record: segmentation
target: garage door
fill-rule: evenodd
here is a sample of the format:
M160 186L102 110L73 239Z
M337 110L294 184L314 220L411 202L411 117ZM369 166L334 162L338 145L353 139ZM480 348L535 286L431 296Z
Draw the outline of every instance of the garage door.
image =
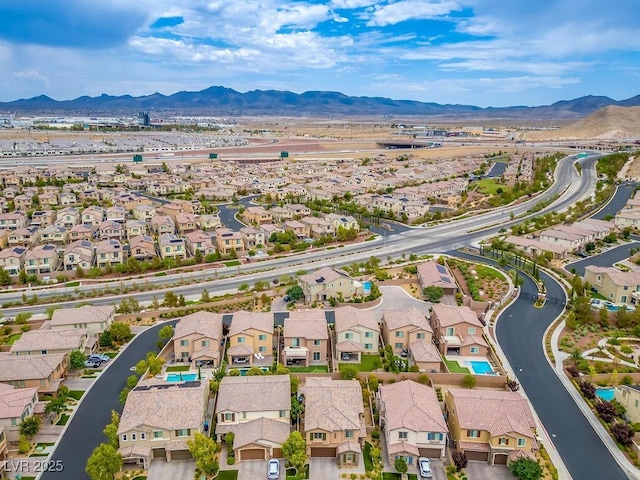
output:
M494 456L494 460L493 464L496 465L506 465L508 461L508 455L506 454L497 454L495 455Z
M166 458L166 452L164 448L155 448L151 451L153 451L153 456L152 454L153 459L162 458Z
M419 454L421 457L434 458L439 458L441 455L441 451L440 449L430 448L419 448Z
M489 453L487 452L483 452L471 451L465 450L464 452L468 460L479 461L488 461L488 457Z
M174 460L186 460L191 459L193 458L189 450L178 450L174 451L171 451L171 459Z
M283 458L282 449L280 448L273 448L273 453L272 451L273 458Z
M240 460L265 460L265 449L245 449L240 451Z
M323 447L314 447L316 448L311 448L311 457L336 457L336 450L335 448Z

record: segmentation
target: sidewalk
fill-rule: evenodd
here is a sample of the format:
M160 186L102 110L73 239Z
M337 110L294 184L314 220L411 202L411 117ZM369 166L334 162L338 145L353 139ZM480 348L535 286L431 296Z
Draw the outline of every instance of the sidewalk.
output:
M635 479L640 479L640 472L624 455L618 448L616 444L595 415L587 405L578 391L573 385L563 370L563 361L568 358L568 354L560 351L558 347L558 342L560 334L566 323L562 322L552 331L551 343L552 351L555 361L552 365L556 374L581 411L592 426L594 430L601 438L604 444L621 467L630 478Z

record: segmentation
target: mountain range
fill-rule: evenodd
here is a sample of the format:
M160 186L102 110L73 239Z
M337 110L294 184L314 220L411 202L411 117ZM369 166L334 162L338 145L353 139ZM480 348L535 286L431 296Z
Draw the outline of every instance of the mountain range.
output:
M397 100L381 97L355 97L329 91L309 91L299 94L287 91L265 90L256 90L243 93L220 86L213 86L201 91L181 91L171 95L155 94L135 97L130 95L114 96L103 94L96 97L84 96L71 100L57 101L45 95L8 102L0 102L0 112L7 113L40 114L48 115L53 114L103 114L113 115L144 111L169 114L193 114L223 116L259 115L280 116L389 116L394 115L442 117L463 119L468 118L541 119L573 119L582 117L606 106L640 106L640 95L621 101L617 101L605 96L586 96L571 100L564 100L549 105L530 107L526 106L494 107L483 108L471 105L445 104L407 100Z

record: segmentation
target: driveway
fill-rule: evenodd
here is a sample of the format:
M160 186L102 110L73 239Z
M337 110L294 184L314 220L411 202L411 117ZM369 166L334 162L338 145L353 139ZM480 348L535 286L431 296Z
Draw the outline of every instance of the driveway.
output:
M506 465L490 465L485 462L469 462L464 470L469 480L513 480L515 478L511 473Z
M339 479L341 475L336 462L336 458L309 458L309 479ZM343 472L352 472L343 468ZM354 473L357 470L353 470Z
M230 469L237 468L238 472L238 479L262 479L267 477L267 461L255 460L246 460L237 463L232 467L224 467ZM286 475L284 471L284 462L280 461L280 478L284 479ZM183 477L175 477L179 479ZM154 480L153 478L148 480Z
M147 480L165 480L186 479L190 479L194 478L195 472L195 462L192 460L179 460L168 462L161 459L156 459L151 462L148 472Z

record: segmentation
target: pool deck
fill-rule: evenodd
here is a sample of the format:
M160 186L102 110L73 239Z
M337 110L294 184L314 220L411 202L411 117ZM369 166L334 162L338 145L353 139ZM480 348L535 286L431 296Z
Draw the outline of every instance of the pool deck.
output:
M457 362L460 367L469 369L475 375L502 375L499 368L489 358L485 357L479 357L457 356L446 356L446 361L452 361ZM493 373L490 374L476 373L471 366L466 364L466 362L485 362L490 365Z

